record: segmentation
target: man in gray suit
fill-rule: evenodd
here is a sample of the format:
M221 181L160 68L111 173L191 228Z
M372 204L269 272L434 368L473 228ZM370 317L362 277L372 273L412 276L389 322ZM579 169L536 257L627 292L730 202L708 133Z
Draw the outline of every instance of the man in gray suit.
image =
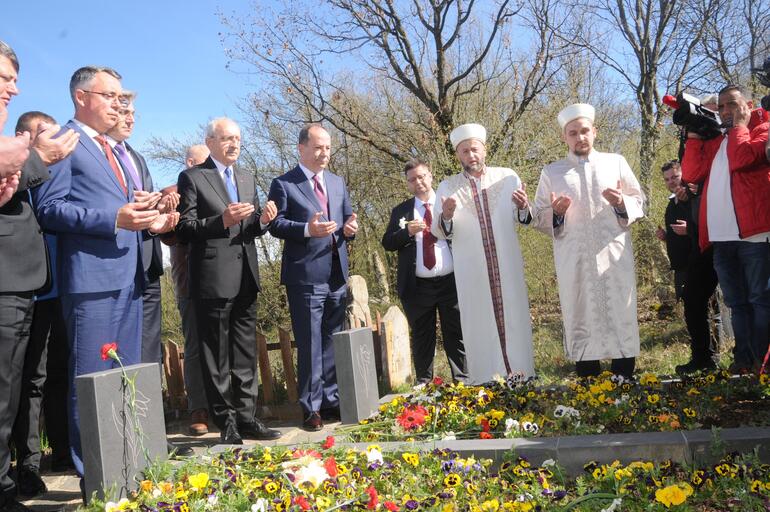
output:
M259 289L259 276L255 237L265 234L277 211L275 205L269 201L261 210L256 192L256 181L253 175L234 166L240 153L241 139L239 126L229 118L211 120L206 129L206 144L212 154L203 164L183 171L178 180L181 219L177 228L178 239L189 244L189 295L194 300L200 343L200 356L210 414L221 433L223 444L242 444L242 437L263 440L277 439L281 433L267 428L256 416L257 381L256 376L256 300Z
M33 144L29 146L31 138L29 132L14 138L0 137L0 179L6 180L0 187L5 194L0 193L0 260L7 264L7 270L0 273L0 511L30 510L15 500L16 485L9 475L10 461L9 439L18 407L24 360L32 319L34 291L44 286L48 277L46 250L42 233L29 202L28 190L43 183L49 176L47 167L66 157L74 150L79 138L71 129L56 137L61 127L54 125L41 125ZM0 40L0 131L7 118L6 106L18 91L16 86L19 64L15 52L5 43ZM25 146L26 152L19 153L19 146Z

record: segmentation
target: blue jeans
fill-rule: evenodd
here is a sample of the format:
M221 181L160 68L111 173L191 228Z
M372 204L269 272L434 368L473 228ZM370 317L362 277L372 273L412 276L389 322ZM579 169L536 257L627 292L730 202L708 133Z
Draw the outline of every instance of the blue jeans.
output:
M725 302L731 311L732 325L735 337L734 361L737 366L750 368L761 363L768 349L768 336L770 332L770 243L764 242L729 241L731 242L714 242L714 266Z

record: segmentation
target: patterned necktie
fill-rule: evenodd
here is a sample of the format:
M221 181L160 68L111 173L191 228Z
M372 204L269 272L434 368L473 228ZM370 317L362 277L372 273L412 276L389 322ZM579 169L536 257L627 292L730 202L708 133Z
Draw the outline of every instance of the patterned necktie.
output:
M115 158L111 148L103 135L99 135L94 138L101 145L109 164L113 171L124 193L127 194L128 192L122 171L121 171Z
M430 227L432 223L432 215L429 203L424 203L425 212L424 215L424 220L426 227L423 231L422 245L423 261L424 266L429 270L433 269L436 263L435 248L436 237L431 232Z
M122 142L116 144L114 148L123 167L128 173L132 180L135 190L143 190L142 180L135 166L131 157L124 146Z
M228 193L230 197L231 203L238 203L238 193L232 178L232 169L229 167L227 167L224 172L226 178L225 181Z
M317 175L314 175L312 179L314 183L314 191L319 203L323 209L323 212L326 216L329 220L328 203L327 198L321 185Z

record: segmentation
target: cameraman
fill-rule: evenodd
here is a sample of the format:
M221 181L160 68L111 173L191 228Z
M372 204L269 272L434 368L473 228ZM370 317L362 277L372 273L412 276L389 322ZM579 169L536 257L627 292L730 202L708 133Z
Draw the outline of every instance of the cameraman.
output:
M770 210L767 206L770 202L770 166L765 154L765 147L768 140L768 123L751 112L753 105L749 91L742 86L728 85L718 93L718 111L728 133L705 141L697 134L689 133L682 162L683 180L701 185L703 197L699 214L699 239L701 250L706 250L711 243L714 248L714 265L726 304L730 308L735 339L734 361L730 368L733 373L744 373L758 370L767 351L770 320Z

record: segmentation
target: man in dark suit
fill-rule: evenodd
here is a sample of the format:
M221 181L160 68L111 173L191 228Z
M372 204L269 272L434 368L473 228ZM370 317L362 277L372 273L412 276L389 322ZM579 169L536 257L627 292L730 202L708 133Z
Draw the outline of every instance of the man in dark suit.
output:
M16 454L16 479L18 494L22 496L33 496L48 491L40 475L41 449L40 428L41 406L45 407L45 417L50 419L45 426L46 437L52 450L52 471L61 471L72 468L67 429L67 361L69 352L65 326L56 284L56 265L50 264L48 285L36 292L29 338L24 360L19 405L12 433ZM50 116L38 110L21 114L16 125L16 134L30 133L34 144L37 134L46 126L57 126L56 121ZM56 262L56 236L45 232L45 242L50 262Z
M203 164L183 171L178 180L181 219L177 231L178 240L189 244L189 294L194 299L200 340L202 370L211 417L221 432L221 441L226 444L242 444L242 437L263 440L280 438L280 432L267 428L256 416L257 383L256 372L256 298L260 289L257 253L254 238L263 235L276 214L275 205L269 200L262 211L259 207L255 176L234 167L241 148L240 129L236 123L226 118L211 120L207 127L206 143L211 155Z
M298 166L272 181L269 197L277 205L278 213L270 228L271 235L284 240L281 275L281 283L286 286L294 336L297 344L299 400L305 414L303 428L313 431L322 429L323 420L339 420L339 402L332 339L332 334L342 329L346 306L348 270L347 240L352 239L357 231L356 215L352 210L344 179L326 170L331 154L330 134L322 127L314 124L306 126L300 131L298 149L300 158Z
M142 264L147 282L142 297L143 309L141 362L162 364L161 339L161 292L160 277L163 273L162 253L159 238L146 230L142 232ZM107 139L132 187L136 198L145 198L154 191L153 181L144 157L128 144L127 140L133 133L135 109L134 105L135 93L124 90L121 99L121 107L118 113L118 122L107 133ZM158 212L165 213L176 211L179 197L177 193L170 193L162 196L157 205Z
M699 197L693 196L682 182L682 171L679 162L674 161L664 164L661 170L665 183L671 194L665 213L666 229L658 228L657 237L666 243L667 254L674 274L676 297L683 300L685 321L690 338L691 360L674 368L679 375L688 375L699 371L716 369L718 362L718 347L709 327L709 302L717 286L717 275L713 266L713 250L711 246L701 253L699 248L698 233L695 223L698 215Z
M79 475L83 474L78 413L74 382L77 375L113 368L115 362L101 359L101 347L108 342L118 342L118 353L124 365L138 363L141 358L142 291L145 284L141 255L141 231L149 229L155 233L163 233L173 229L178 219L177 212L161 214L155 208L161 193L148 194L143 200L137 199L104 134L117 122L121 90L120 75L111 68L86 66L75 71L70 81L70 94L75 107L74 119L65 126L80 134L79 142L71 155L50 168L51 179L32 194L41 227L57 234L58 284L70 345L69 433L74 465Z
M65 131L57 138L53 138L59 131L59 126L43 124L30 147L31 134L26 132L16 137L0 137L0 177L2 192L0 196L0 260L6 263L8 269L0 274L0 509L5 510L29 510L14 500L16 485L8 474L11 460L9 442L19 403L25 354L32 321L34 291L44 286L48 277L46 251L42 233L29 202L29 191L45 182L49 176L47 167L67 156L77 144L78 136L71 131ZM19 93L16 87L19 65L15 52L4 42L0 40L0 131L8 118L6 108L12 97Z
M433 364L436 342L436 311L440 316L443 341L451 369L453 379L461 381L466 378L465 356L451 250L448 240L438 240L431 234L432 208L436 198L432 185L432 176L429 165L420 159L413 159L406 163L404 170L408 189L414 196L395 207L392 211L388 227L382 238L382 246L388 251L398 251L397 290L410 326L412 337L411 349L417 382L428 383L433 377Z

